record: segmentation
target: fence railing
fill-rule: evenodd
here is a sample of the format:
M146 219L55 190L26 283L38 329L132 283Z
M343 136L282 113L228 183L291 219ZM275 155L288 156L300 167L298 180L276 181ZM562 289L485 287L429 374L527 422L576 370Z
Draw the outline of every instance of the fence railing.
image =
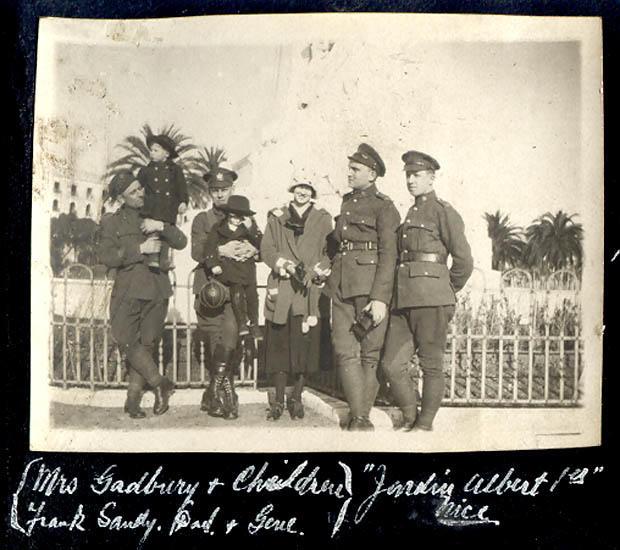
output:
M447 382L444 405L525 406L576 406L580 399L580 379L583 368L578 279L570 272L554 273L542 288L514 269L504 275L499 289L490 289L474 284L460 293L455 315L451 323L444 363ZM53 385L96 387L125 387L123 358L110 333L108 306L113 281L93 279L91 268L77 264L66 269L63 277L53 279L53 315L50 339L50 380ZM155 352L160 371L170 376L178 387L204 387L209 379L205 345L198 334L193 302L191 273L184 285L178 285L172 272L173 293L164 332ZM259 353L253 355L242 348L237 382L256 387L264 375L260 340L256 344ZM336 372L328 358L320 371L309 378L309 385L335 396L344 397ZM411 376L419 378L418 362L415 356L411 364ZM383 387L382 398L389 401L389 388ZM264 287L259 286L259 295L264 299Z

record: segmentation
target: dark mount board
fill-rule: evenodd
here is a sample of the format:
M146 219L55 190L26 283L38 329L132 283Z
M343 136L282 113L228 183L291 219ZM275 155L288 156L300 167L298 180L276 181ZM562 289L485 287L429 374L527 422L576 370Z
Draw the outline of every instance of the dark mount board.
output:
M303 521L304 537L280 534L252 536L240 530L230 535L207 535L198 531L169 538L153 534L145 546L192 548L244 543L254 546L287 548L354 545L440 548L490 546L533 548L617 548L614 501L617 494L616 428L614 418L618 380L613 343L618 326L617 299L620 262L609 262L619 246L616 221L619 213L613 197L618 177L614 137L619 123L617 74L620 6L614 2L389 2L285 2L111 1L70 2L49 0L12 2L3 5L2 41L10 62L6 84L9 127L3 131L3 152L8 153L3 189L8 224L3 271L3 331L7 336L2 373L1 397L3 416L0 432L5 435L2 476L6 486L3 504L5 548L108 548L113 544L128 548L135 547L140 536L132 532L39 530L29 538L9 526L12 495L17 491L24 468L32 460L41 457L49 468L59 467L67 474L81 478L77 494L85 507L96 500L86 485L99 472L116 463L125 480L136 479L162 465L168 478L200 481L203 486L215 475L228 480L249 465L269 461L271 470L285 476L292 465L308 460L311 467L319 466L324 477L342 478L341 460L358 474L357 496L371 492L370 477L360 475L367 463L387 465L390 479L423 479L431 472L451 471L451 479L462 483L476 472L487 478L513 467L520 476L532 479L544 471L557 477L565 468L594 467L603 466L605 470L582 485L559 485L555 493L532 498L517 495L487 498L494 516L501 519L501 526L448 527L437 525L432 515L436 501L430 499L379 501L358 526L346 523L333 539L330 532L341 503L328 496L298 497L287 491L273 495L236 493L225 487L212 499L196 498L196 516L206 520L214 506L220 506L222 513L250 520L269 502L286 517L295 515ZM138 18L218 14L329 11L345 12L353 10L434 13L473 13L575 16L602 16L604 37L606 226L605 255L605 330L603 384L603 445L599 448L544 451L412 455L396 454L305 454L301 455L165 454L107 454L31 453L28 448L29 397L29 264L32 136L37 29L37 18L48 16L91 18ZM164 499L148 501L153 514L169 518L177 508ZM56 498L50 512L63 514L62 497ZM125 502L124 509L129 514L136 507Z

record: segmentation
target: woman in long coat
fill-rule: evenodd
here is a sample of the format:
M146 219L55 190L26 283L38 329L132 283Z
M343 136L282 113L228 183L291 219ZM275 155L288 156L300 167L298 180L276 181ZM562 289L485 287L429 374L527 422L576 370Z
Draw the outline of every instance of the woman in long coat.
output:
M316 190L310 182L294 183L289 189L294 199L288 204L269 212L267 225L261 245L261 258L271 269L267 285L267 295L265 301L265 357L266 371L271 375L275 391L275 399L269 410L268 419L277 420L284 410L284 394L289 375L294 378L293 392L286 403L291 418L303 418L304 412L301 397L305 382L305 375L319 369L321 322L321 313L319 309L319 299L323 282L328 275L330 262L326 253L326 240L332 229L332 218L328 212L314 207L313 201L316 197Z

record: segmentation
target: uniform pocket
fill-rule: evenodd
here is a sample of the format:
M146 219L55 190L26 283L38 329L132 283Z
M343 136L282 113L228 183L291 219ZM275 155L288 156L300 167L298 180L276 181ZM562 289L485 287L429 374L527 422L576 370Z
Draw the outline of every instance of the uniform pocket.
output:
M377 255L376 254L372 254L364 253L356 257L356 263L359 265L366 265L370 266L372 265L376 265L378 261Z
M360 215L352 215L347 222L359 226L363 226L371 228L376 228L376 218L370 215L366 216Z
M447 267L442 264L427 262L411 262L409 265L409 277L417 277L440 278L447 274Z

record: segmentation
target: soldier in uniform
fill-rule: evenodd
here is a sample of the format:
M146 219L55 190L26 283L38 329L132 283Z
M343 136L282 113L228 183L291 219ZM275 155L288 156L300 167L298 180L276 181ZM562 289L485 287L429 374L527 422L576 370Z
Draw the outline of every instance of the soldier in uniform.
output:
M387 327L387 314L392 295L396 257L396 230L400 221L399 214L390 198L377 190L375 180L385 175L385 165L377 152L367 144L361 144L356 152L350 156L348 181L352 191L344 195L340 214L337 218L334 232L330 236L330 246L333 257L332 272L327 284L332 303L332 341L337 365L344 392L350 408L349 431L366 431L375 429L368 418L379 388L376 371Z
M212 204L212 208L198 214L193 220L191 232L191 256L198 263L193 282L193 292L196 298L195 307L197 314L198 329L197 342L203 342L211 375L209 388L202 394L201 409L216 417L236 417L236 411L225 411L222 403L217 394L218 381L225 375L230 380L228 385L232 388L234 354L238 344L239 330L230 301L217 308L207 308L199 307L199 295L207 280L208 269L204 268L208 254L206 246L209 234L218 223L225 219L225 212L221 209L227 202L232 192L237 175L234 171L221 167L216 171L208 173L203 177L207 183ZM217 247L219 256L238 261L245 261L255 256L259 250L247 241L232 240Z
M147 255L159 253L162 239L174 249L183 249L187 243L185 235L175 226L165 222L141 218L140 211L144 202L144 189L130 171L117 174L110 182L110 197L121 198L123 204L117 212L102 220L101 235L98 253L101 262L110 268L117 269L110 304L110 320L112 336L126 354L129 385L125 409L131 418L145 418L145 414L139 407L146 382L155 392L154 414L159 415L167 412L169 397L173 389L173 383L159 372L153 357L153 350L163 331L168 305L168 299L173 294L167 273L159 269L150 269L147 265ZM142 224L146 224L146 232L152 234L146 237L141 229Z
M415 200L398 232L398 244L399 260L397 269L394 308L391 314L382 364L393 395L403 414L402 430L407 431L414 429L430 430L444 394L443 356L445 352L448 326L455 309L455 295L465 284L473 271L473 262L470 247L465 236L463 219L450 204L437 198L434 189L435 172L441 167L433 157L416 151L409 151L402 156L408 190ZM423 374L423 389L419 414L415 384L409 372L411 357L417 352ZM452 258L451 268L446 267L449 254Z

